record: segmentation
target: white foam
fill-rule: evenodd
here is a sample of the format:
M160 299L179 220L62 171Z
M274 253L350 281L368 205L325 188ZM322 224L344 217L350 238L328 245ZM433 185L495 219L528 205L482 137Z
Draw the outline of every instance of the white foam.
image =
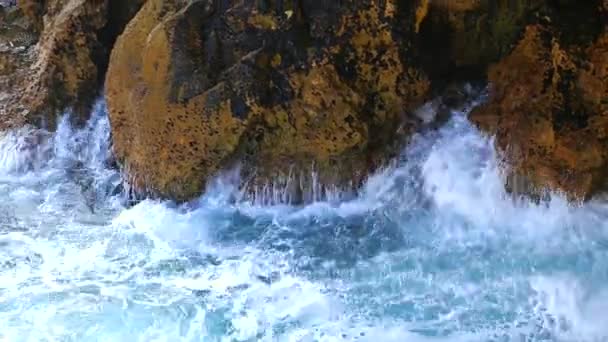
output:
M227 341L469 341L506 340L605 341L608 337L602 318L608 307L608 293L604 282L608 252L601 246L608 241L608 207L600 201L574 207L557 195L548 204L513 199L503 188L502 167L491 140L466 121L466 110L454 113L454 117L444 128L416 136L398 161L370 177L357 198L350 200L319 200L304 206L277 205L286 195L277 188L269 192L271 198L247 202L239 187L236 170L211 181L208 191L197 202L182 206L148 199L128 209L104 199L103 212L86 213L85 195L65 171L75 164L93 173L96 181L106 182L114 172L104 168L109 155L109 125L100 102L86 127L74 129L67 118L61 120L56 134L44 142L43 152L19 153L29 132L11 132L0 140L0 210L8 212L0 227L0 341L195 341L204 340ZM356 256L341 264L340 251ZM3 266L4 259L14 262Z
M19 130L5 132L0 138L0 174L4 175L11 174L19 174L33 170L37 170L45 166L49 158L50 152L48 141L49 133L29 127L25 127Z
M579 279L567 274L557 274L559 275L534 277L531 281L531 285L537 295L532 300L537 314L540 319L542 329L561 341L575 340L580 341L603 341L608 339L608 326L604 317L608 311L608 290L604 288L594 289L583 285Z

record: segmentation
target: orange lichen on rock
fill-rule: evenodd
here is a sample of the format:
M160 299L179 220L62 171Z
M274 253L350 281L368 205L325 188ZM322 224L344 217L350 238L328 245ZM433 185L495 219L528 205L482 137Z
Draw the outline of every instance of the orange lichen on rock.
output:
M184 193L193 194L200 190L206 179L201 176L218 169L213 163L228 157L234 150L245 127L245 122L233 116L231 112L231 98L225 96L226 84L221 82L206 92L190 97L186 94L192 74L182 74L183 79L175 79L182 70L176 69L181 66L175 63L176 58L196 60L195 52L189 51L192 46L186 43L201 41L195 37L187 37L199 33L189 29L190 20L204 19L204 8L170 6L165 1L149 0L127 27L123 36L118 40L111 57L106 90L115 146L115 153L125 161L125 167L132 177L135 186L142 190L151 188L168 196L182 199Z
M548 189L562 191L574 199L584 199L601 189L601 183L605 182L608 145L606 134L606 109L607 89L606 68L608 61L606 46L606 32L588 48L583 59L573 50L562 47L552 30L537 25L528 27L522 39L511 54L489 69L489 78L492 87L489 102L473 113L472 118L483 129L496 135L498 147L505 152L505 156L512 167L511 177L521 177L529 181L534 189L523 189L527 192Z
M110 8L116 0L59 0L39 1L19 0L19 10L14 8L15 18L4 34L0 31L0 59L7 66L0 75L0 85L7 85L2 89L9 94L0 101L0 128L20 127L28 122L53 128L57 113L71 108L76 115L88 115L89 106L98 94L99 82L105 70L104 54L108 56L112 37L103 33L109 23L118 27L111 28L116 34L137 8L136 4L142 1L134 1L129 9L130 13L111 13ZM122 20L117 20L111 15L120 15ZM31 26L25 25L23 18L28 20Z
M308 4L304 15L298 7L288 17L273 9L260 9L252 3L237 4L225 9L205 7L202 2L170 5L161 0L149 0L120 37L112 55L107 80L106 93L113 130L115 153L139 191L180 200L187 200L199 195L210 177L238 162L246 166L243 171L254 186L270 182L291 166L303 174L316 170L320 182L335 185L358 184L375 164L388 155L392 145L396 145L398 128L408 110L419 104L428 92L429 85L424 75L412 65L405 64L406 59L401 49L404 43L394 38L391 26L399 21L394 3L360 5ZM312 181L299 178L304 183Z

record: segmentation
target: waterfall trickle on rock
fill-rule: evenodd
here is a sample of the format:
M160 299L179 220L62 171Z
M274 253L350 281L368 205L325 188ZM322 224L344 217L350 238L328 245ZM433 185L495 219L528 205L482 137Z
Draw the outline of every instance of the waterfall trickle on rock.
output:
M29 128L6 133L0 140L0 341L429 341L607 341L608 329L603 317L608 311L608 206L598 201L574 207L558 196L539 204L513 197L504 190L502 169L492 143L467 121L468 108L453 111L452 117L443 127L416 135L395 163L372 176L353 200L322 201L300 206L270 205L241 201L233 177L217 178L195 204L180 206L156 200L145 200L131 207L124 206L119 173L111 169L110 132L103 101L98 103L87 126L76 130L65 116L54 134Z

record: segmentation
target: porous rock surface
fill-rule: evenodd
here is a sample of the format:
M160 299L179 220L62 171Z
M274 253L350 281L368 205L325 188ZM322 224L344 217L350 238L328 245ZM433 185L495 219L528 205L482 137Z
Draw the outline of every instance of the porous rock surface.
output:
M497 147L502 151L510 168L508 185L511 190L524 193L542 193L548 190L562 192L573 200L583 200L606 190L608 163L608 40L606 4L589 2L587 9L579 3L570 8L564 8L560 15L579 10L574 19L547 16L536 24L527 26L521 39L507 56L489 68L490 95L489 100L472 114L472 120L488 133L496 136Z
M135 14L142 1L136 0L125 3L121 0L19 0L16 7L12 3L0 9L0 130L32 124L53 129L57 115L66 110L72 110L78 116L86 115L93 100L99 93L100 85L104 75L110 50L114 40L131 16Z
M310 199L313 182L355 188L368 171L390 155L401 135L410 131L408 112L420 104L429 91L429 80L413 61L410 43L415 32L416 0L402 6L395 1L320 2L316 1L241 1L175 1L149 0L120 37L113 51L107 76L106 93L113 133L116 155L138 190L179 200L187 200L200 194L207 180L220 171L239 163L253 186L292 180L294 201Z
M331 188L356 189L369 173L390 161L413 133L438 126L447 116L421 117L417 107L443 93L443 109L456 99L453 84L471 81L488 84L487 101L473 112L470 119L495 139L508 167L507 187L514 192L537 194L547 190L560 190L576 201L606 190L608 151L607 40L608 0L371 0L329 1L295 0L17 0L6 0L0 7L0 130L31 124L52 129L58 114L70 109L81 123L104 82L116 157L136 193L186 201L202 194L208 181L228 169L237 169L248 192L277 195L279 201L308 201L323 197Z

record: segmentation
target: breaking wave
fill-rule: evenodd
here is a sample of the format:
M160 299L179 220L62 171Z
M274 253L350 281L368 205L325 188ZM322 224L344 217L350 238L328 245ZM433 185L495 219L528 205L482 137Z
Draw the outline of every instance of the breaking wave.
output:
M7 133L0 140L0 341L486 341L608 341L608 327L604 318L608 311L608 206L599 201L573 207L557 195L547 202L536 203L506 194L501 166L491 139L482 135L467 120L467 108L455 112L443 127L414 137L397 162L371 177L355 199L323 201L301 206L269 205L233 200L239 189L231 176L217 178L197 202L182 206L149 199L130 207L124 205L120 175L111 168L110 130L103 103L99 103L86 127L74 130L65 116L54 134L27 128Z

